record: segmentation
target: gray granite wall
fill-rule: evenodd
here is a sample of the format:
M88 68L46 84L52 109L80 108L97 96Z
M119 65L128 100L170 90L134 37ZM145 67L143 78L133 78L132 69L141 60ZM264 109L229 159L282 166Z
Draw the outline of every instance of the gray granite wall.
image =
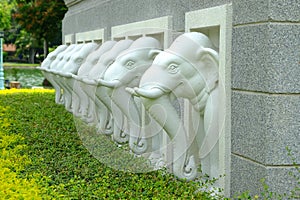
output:
M110 39L110 31L112 26L120 25L134 22L156 18L166 16L173 16L173 28L177 31L184 31L184 25L185 12L220 5L231 2L231 0L154 0L84 0L70 7L63 21L63 35L99 29L106 28L106 39Z
M272 191L285 192L296 186L296 182L288 172L297 173L291 159L287 154L286 147L290 148L294 155L297 165L300 166L300 22L300 0L162 0L65 0L69 5L69 9L63 21L63 35L106 28L106 39L110 38L110 30L112 26L120 25L165 16L172 16L174 31L184 31L184 20L185 12L221 5L232 2L233 14L232 49L232 74L231 139L231 162L230 187L231 195L248 190L253 194L258 194L263 190L260 181L263 177Z
M300 161L300 38L300 0L235 0L233 4L232 69L232 129L231 192L241 192L249 189L252 194L259 194L263 188L260 181L263 177L270 187L270 191L275 191L281 193L287 192L296 186L296 180L288 172L293 172L300 176L295 167L292 160L288 155L287 147L291 150L299 167Z

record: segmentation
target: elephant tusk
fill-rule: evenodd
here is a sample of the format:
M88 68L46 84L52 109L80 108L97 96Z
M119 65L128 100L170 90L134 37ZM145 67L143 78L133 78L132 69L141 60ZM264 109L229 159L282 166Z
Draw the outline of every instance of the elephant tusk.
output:
M96 80L85 78L81 80L83 82L89 85L97 85L97 84Z
M81 81L86 77L81 77L77 75L73 74L72 73L72 78L76 79L75 80Z
M126 87L125 90L132 95L137 96L139 96L136 92L134 88Z
M154 88L147 90L146 90L142 88L134 88L135 93L139 96L141 96L147 98L154 99L159 97L163 95L164 94L164 90L163 92L162 90L158 88Z
M97 81L98 85L102 85L106 87L113 88L117 87L122 83L118 80L108 81L106 81L102 79L98 79Z
M58 72L58 71L51 70L47 71L51 73L54 75L59 75Z
M59 75L70 78L70 76L71 78L73 74L69 72L65 72L67 73L62 73Z
M72 78L76 79L77 81L79 76L75 74L72 74Z
M47 72L51 72L51 69L47 68L42 68L44 69L40 69Z

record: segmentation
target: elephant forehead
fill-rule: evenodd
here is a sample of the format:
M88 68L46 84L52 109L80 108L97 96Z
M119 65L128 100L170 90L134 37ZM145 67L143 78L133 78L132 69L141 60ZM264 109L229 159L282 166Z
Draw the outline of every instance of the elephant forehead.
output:
M117 60L115 61L109 65L105 73L107 74L112 73L118 73L119 70L119 74L120 72L121 74L120 69L122 66L122 64Z
M103 63L97 63L97 64L93 66L91 70L89 71L88 76L88 77L96 79L100 77L104 71L105 71L106 67Z
M151 59L148 55L151 49L141 48L140 49L128 50L123 51L116 59L117 61L121 61L120 62L129 60L129 59L138 61L139 60L143 59L147 57L149 57L149 59Z
M124 53L116 58L116 62L120 64L118 65L120 65L125 62L129 60L138 60L139 58L140 57L141 57L139 53L137 52L127 52L129 53Z
M139 67L144 67L144 66L150 59L147 60L145 56L148 54L148 51L142 51L134 52L135 51L124 54L122 56L118 56L115 62L113 62L113 64L109 66L105 73L105 77L104 78L108 80L111 79L115 79L120 78L125 75L131 71L137 71Z
M122 68L122 64L116 60L113 64L108 67L104 74L104 80L112 80L117 79L119 78L127 72L123 66Z
M152 67L164 69L164 70L168 68L171 65L175 65L179 67L179 71L177 72L182 73L180 74L184 76L188 76L192 73L195 73L196 71L195 65L191 62L182 57L171 52L161 52L155 59L153 62L153 63Z
M172 53L163 51L164 52L159 53L155 58L153 62L153 64L157 65L166 66L171 63L182 64L180 63L186 62L183 59L176 55Z

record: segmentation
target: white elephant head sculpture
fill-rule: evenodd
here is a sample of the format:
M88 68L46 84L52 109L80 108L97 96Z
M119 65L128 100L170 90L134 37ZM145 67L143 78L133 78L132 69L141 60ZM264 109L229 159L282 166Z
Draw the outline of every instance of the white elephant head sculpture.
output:
M111 49L116 43L116 41L107 41L102 44L96 49L86 57L85 61L80 67L78 71L78 76L83 77L88 75L90 71L97 63L100 58L103 54ZM72 76L75 78L76 78L76 76Z
M112 131L117 131L116 129L112 130L112 121L110 113L111 113L111 101L107 93L106 87L99 85L98 80L102 78L105 72L115 60L118 55L123 51L129 48L133 41L128 39L124 40L121 40L115 43L111 49L103 54L102 54L97 63L90 71L88 75L83 77L81 80L82 84L81 85L88 99L86 102L90 102L85 106L81 106L84 110L81 109L83 114L82 116L84 119L86 121L97 124L97 128L99 132L106 134L112 134Z
M61 63L64 59L67 54L68 56L70 52L74 50L77 45L76 44L72 44L68 46L67 47L67 48L59 53L56 57L54 61L52 61L49 68L41 68L43 73L45 77L52 85L55 89L55 102L58 104L62 104L63 102L61 87L59 84L57 79L56 78L55 74L51 73L54 71L58 71L60 66L59 63Z
M83 46L78 51L71 55L71 56L67 63L65 63L61 70L60 69L59 74L62 76L66 76L67 74L71 75L73 74L77 74L78 71L81 66L85 61L89 54L95 50L97 46L97 44L95 43L86 43L88 44L83 44Z
M73 88L72 101L72 111L75 116L80 117L82 113L81 110L87 110L89 102L88 97L83 90L84 90L82 81L81 80L88 77L89 73L95 66L99 60L101 56L112 48L116 43L116 41L107 41L102 44L98 46L98 48L88 55L84 62L79 69L77 75L73 74L72 77L75 79Z
M57 65L57 66L54 67L56 68L51 68L51 71L55 73L60 71L64 71L64 70L66 63L68 63L73 55L78 52L80 51L80 49L85 45L83 44L75 44L74 43L74 48L69 51L65 53L62 59ZM73 45L70 45L71 48Z
M147 150L147 141L142 141L141 132L141 112L130 94L126 92L125 88L138 86L141 78L144 73L151 65L156 55L160 52L161 46L160 42L154 38L150 37L141 37L133 42L131 46L120 54L115 61L106 71L103 78L99 80L100 84L108 88L107 90L112 102L112 110L120 109L127 119L129 126L129 135L130 133L129 143L131 148L135 153L140 154ZM123 128L123 122L119 115L115 114L115 121L120 127L118 128Z
M63 60L65 55L66 55L73 50L76 46L76 44L70 44L72 45L68 45L66 49L58 54L56 58L53 62L51 62L49 69L49 71L56 70L58 70L58 64Z
M55 60L58 55L66 49L67 49L68 46L66 45L61 45L59 46L53 51L49 53L42 63L40 68L44 69L45 68L50 68L51 63Z
M195 111L204 116L204 128L208 135L219 130L217 122L211 127L211 119L218 119L214 116L217 106L213 103L218 97L218 53L215 49L206 35L199 33L186 33L176 38L169 48L157 55L151 66L144 74L138 87L134 88L127 88L128 91L135 95L140 97L147 110L150 114L163 128L167 133L172 141L173 145L173 172L177 177L185 179L194 179L197 175L196 157L197 155L190 155L188 150L192 142L188 136L186 129L181 119L173 105L171 100L174 96L180 98L187 99L193 106ZM157 104L162 106L157 108Z

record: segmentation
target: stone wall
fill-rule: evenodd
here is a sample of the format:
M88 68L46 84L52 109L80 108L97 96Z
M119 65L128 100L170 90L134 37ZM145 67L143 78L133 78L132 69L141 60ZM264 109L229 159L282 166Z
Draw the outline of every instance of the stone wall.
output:
M83 0L85 1L68 0L66 2L72 5L67 12L63 21L63 35L66 35L79 32L83 32L93 30L104 28L106 29L106 39L110 39L111 35L111 27L124 24L156 18L166 16L173 16L173 28L177 31L184 31L185 27L184 17L186 12L220 5L231 2L231 0L195 0L191 1L175 0L163 0L165 1L157 0Z
M291 159L287 154L286 146L291 150L299 167L300 161L300 64L300 40L299 36L300 24L300 0L192 0L186 1L178 0L65 0L68 10L63 21L63 36L76 33L104 29L104 40L111 39L111 27L165 16L172 16L172 28L176 31L185 31L185 13L191 11L232 3L232 52L231 77L231 153L230 174L226 174L230 179L230 191L225 192L232 195L248 190L253 194L259 194L263 188L260 180L264 178L272 191L281 193L286 192L295 187L296 181L288 173L296 171Z
M296 159L296 163L300 163L300 88L300 39L299 35L300 25L300 1L296 0L267 1L263 0L241 0L233 2L232 79L232 130L231 135L232 141L231 192L250 190L258 194L262 189L261 179L264 178L271 191L284 192L296 186L296 182L287 172L297 173L286 148L287 147L293 152Z

